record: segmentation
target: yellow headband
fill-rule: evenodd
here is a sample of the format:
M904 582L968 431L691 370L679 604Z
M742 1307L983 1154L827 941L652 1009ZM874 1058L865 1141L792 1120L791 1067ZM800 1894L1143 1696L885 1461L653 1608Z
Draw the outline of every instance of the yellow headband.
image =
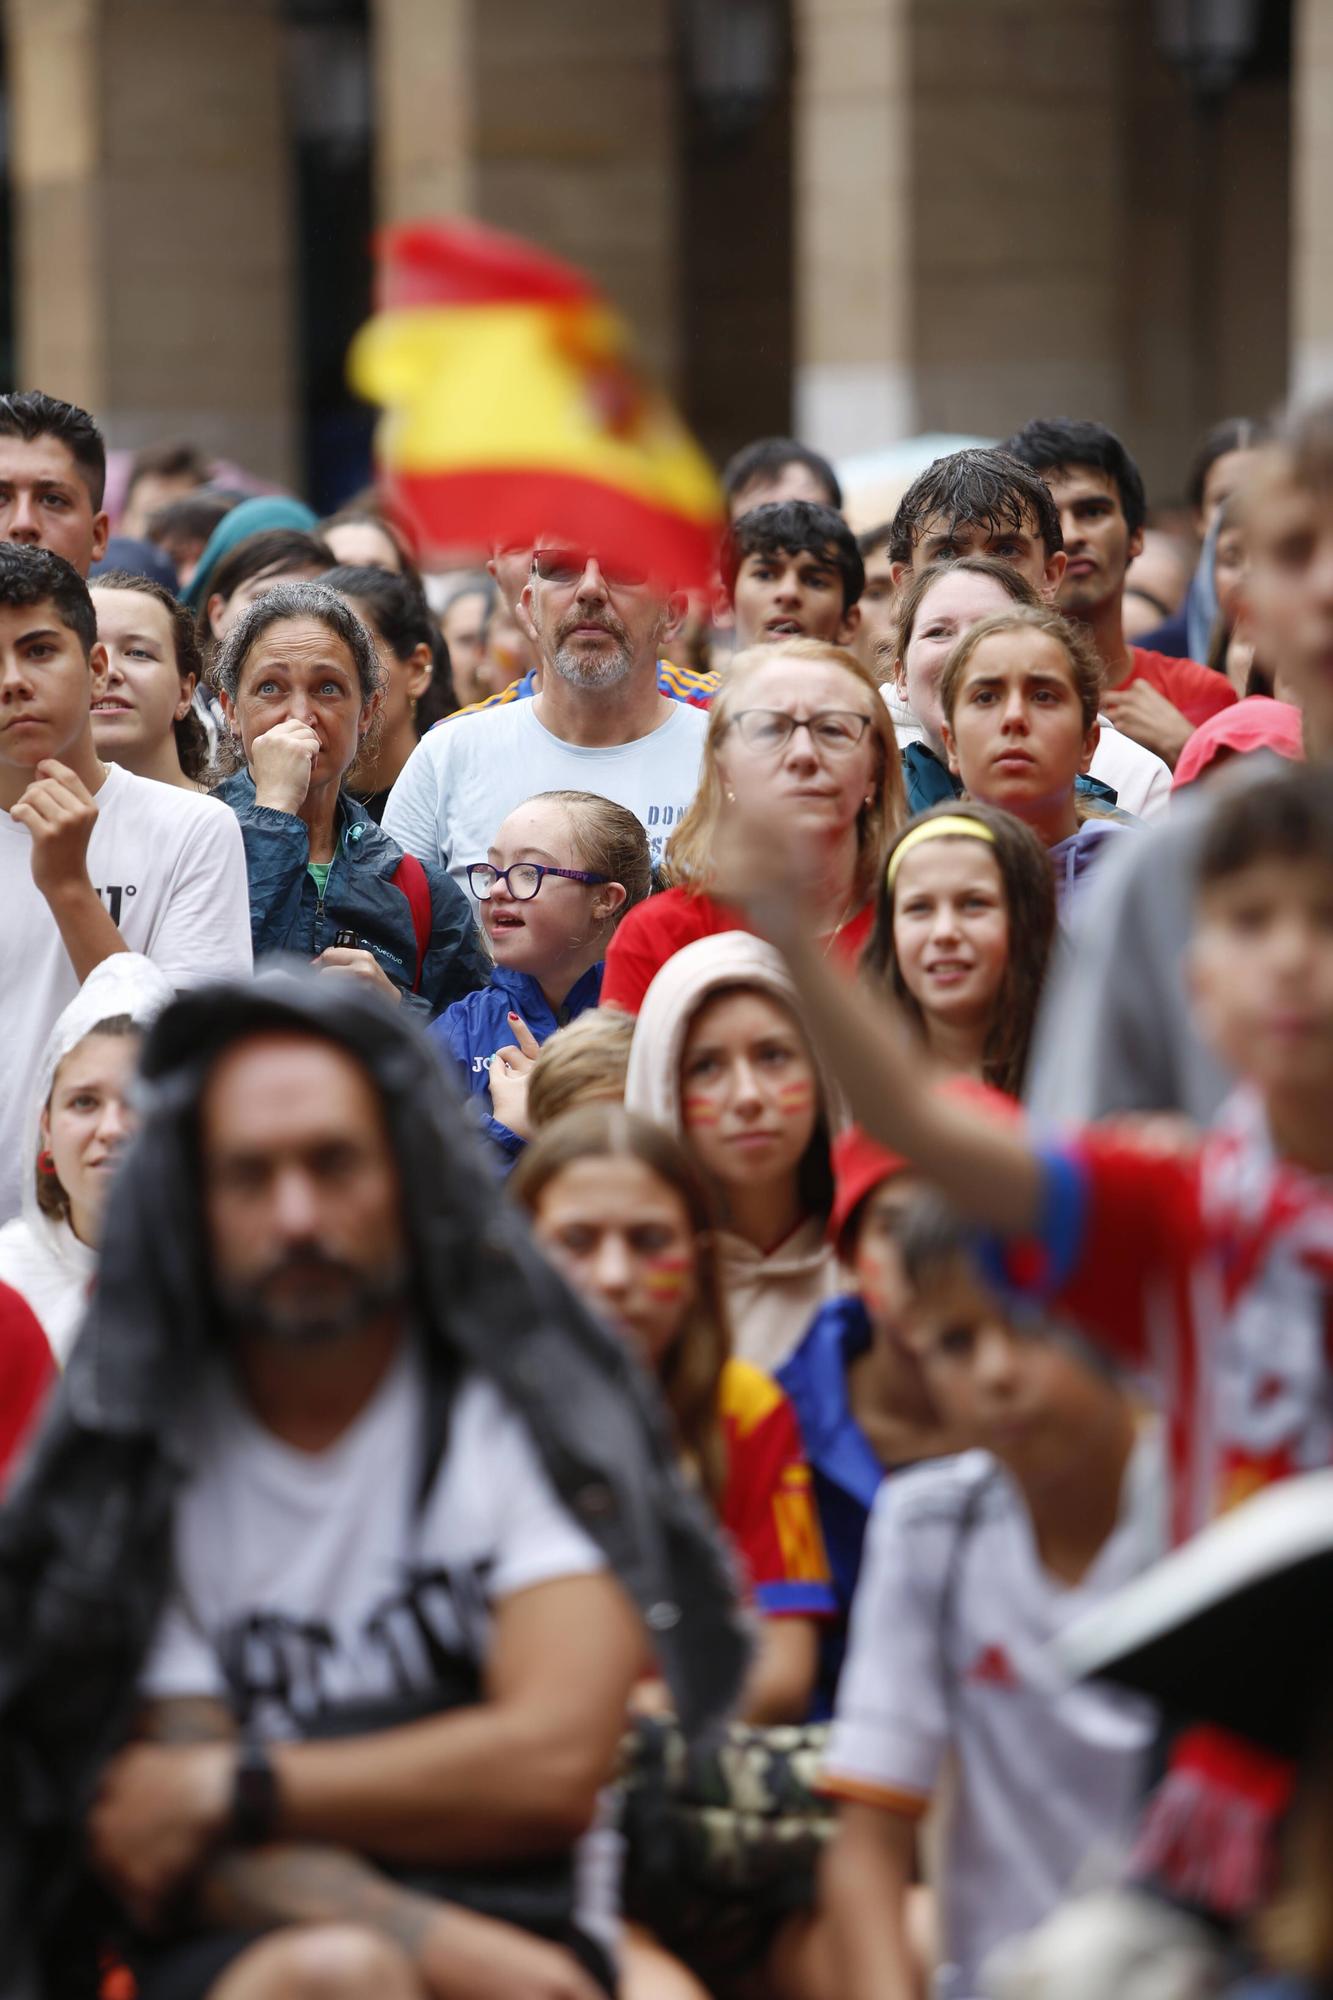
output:
M992 846L996 845L994 833L982 823L959 814L943 814L938 817L927 820L907 832L898 843L890 857L887 873L887 887L893 888L902 860L912 849L929 840L940 837L961 837L984 841Z

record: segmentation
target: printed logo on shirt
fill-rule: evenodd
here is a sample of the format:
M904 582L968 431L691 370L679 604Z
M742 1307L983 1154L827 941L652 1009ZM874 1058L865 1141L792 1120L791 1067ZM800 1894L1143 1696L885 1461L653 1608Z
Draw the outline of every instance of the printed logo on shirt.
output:
M113 923L119 925L124 900L137 895L137 885L132 883L123 885L111 885L104 887L94 885L94 893L105 902L109 914Z
M401 1588L383 1597L355 1632L339 1634L325 1620L309 1620L258 1606L216 1634L216 1649L238 1718L271 1734L303 1733L340 1708L363 1703L408 1703L428 1693L441 1709L480 1699L480 1662L490 1622L486 1583L492 1564L483 1561L469 1566L409 1571Z
M967 1669L964 1678L970 1683L1016 1690L1022 1685L1004 1647L997 1644L983 1646Z

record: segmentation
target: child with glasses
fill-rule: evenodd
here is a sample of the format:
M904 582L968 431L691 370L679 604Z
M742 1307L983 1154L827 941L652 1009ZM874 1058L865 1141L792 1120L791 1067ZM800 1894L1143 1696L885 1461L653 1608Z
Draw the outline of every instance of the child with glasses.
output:
M429 1030L442 1053L457 1064L462 1082L508 1164L517 1156L527 1135L525 1104L527 1075L542 1043L558 1028L598 1002L607 943L624 912L649 894L651 867L647 835L634 813L600 796L576 791L551 791L528 800L503 820L486 860L469 863L467 874L494 963L490 985L447 1008Z
M669 887L628 919L609 950L602 1002L636 1014L656 973L677 951L700 938L748 927L742 914L712 896L713 848L727 801L778 813L802 833L820 883L817 923L827 950L854 965L868 940L888 848L905 816L903 779L891 721L873 674L852 653L821 641L789 638L736 654L711 708L697 795L669 838L662 875Z

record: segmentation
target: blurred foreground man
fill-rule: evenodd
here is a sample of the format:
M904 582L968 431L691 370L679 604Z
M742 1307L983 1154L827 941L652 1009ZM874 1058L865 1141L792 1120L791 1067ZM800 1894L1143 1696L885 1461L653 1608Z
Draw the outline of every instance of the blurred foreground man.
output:
M744 1662L726 1573L694 1502L676 1482L659 1423L618 1342L582 1313L490 1192L426 1046L377 999L283 973L244 987L212 988L169 1008L144 1048L144 1124L113 1191L100 1286L47 1428L0 1527L0 1752L11 1802L0 1844L0 1991L10 1994L21 1948L42 1993L93 1994L99 1942L112 1941L137 1974L139 2000L255 2000L306 1994L470 2000L506 1993L586 2000L615 1987L616 1847L602 1808L630 1687L653 1645L689 1724L722 1712Z

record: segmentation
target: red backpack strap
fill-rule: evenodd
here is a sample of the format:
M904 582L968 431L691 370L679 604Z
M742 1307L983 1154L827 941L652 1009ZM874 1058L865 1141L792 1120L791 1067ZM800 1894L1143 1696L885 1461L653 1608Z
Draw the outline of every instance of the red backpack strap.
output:
M409 905L417 949L415 975L411 991L415 994L420 991L425 960L429 946L433 917L429 880L420 861L411 854L404 853L391 877L394 886L404 895Z

